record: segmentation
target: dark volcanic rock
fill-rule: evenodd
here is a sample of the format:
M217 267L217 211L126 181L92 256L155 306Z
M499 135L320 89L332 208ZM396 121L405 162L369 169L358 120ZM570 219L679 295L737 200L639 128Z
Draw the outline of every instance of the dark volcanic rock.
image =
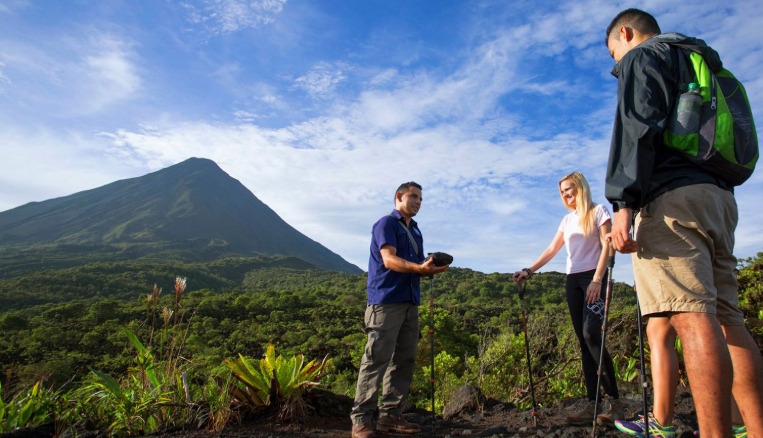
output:
M313 407L315 411L315 415L323 417L349 417L353 404L353 400L346 396L335 394L329 391L318 389L312 389L305 397L308 404Z
M448 419L453 419L465 412L473 412L478 411L481 405L485 403L485 398L479 389L473 386L465 385L456 390L448 404L445 407L443 413L443 418Z

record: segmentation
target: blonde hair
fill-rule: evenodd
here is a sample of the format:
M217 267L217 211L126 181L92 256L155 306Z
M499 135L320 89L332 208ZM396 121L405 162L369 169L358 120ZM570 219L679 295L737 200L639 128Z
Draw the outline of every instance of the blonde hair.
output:
M560 195L563 203L569 210L574 208L566 202L561 189L561 184L565 181L569 180L577 189L577 194L575 200L575 205L574 209L580 218L580 226L585 236L587 236L594 230L594 209L595 205L592 200L590 188L584 176L578 172L574 172L563 177L559 182Z

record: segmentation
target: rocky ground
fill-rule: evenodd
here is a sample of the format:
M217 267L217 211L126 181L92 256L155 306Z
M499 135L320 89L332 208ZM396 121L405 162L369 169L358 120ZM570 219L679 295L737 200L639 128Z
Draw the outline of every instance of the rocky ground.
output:
M567 399L552 407L540 407L535 423L529 410L519 410L508 404L482 398L474 388L464 386L454 397L450 404L445 408L444 417L438 416L433 419L428 410L410 409L403 415L410 421L421 425L422 432L406 437L505 437L572 438L592 436L592 426L571 426L565 423L565 415L583 407L585 399ZM346 397L319 390L311 393L307 399L312 414L300 423L283 423L275 421L272 416L262 416L231 423L221 432L210 432L182 429L153 434L162 438L199 438L216 437L251 438L349 438L351 427L349 416L352 400ZM686 388L679 388L674 425L679 437L694 438L693 432L696 428L696 417L690 391ZM18 430L11 433L0 434L0 438L41 438L54 436L52 426ZM642 401L640 397L624 396L624 402L627 414L634 415L642 411ZM598 426L596 435L600 437L623 437L627 436L613 427ZM77 434L81 438L96 438L107 434L88 431ZM379 434L379 438L391 438L397 435Z
M567 438L592 436L592 426L571 426L566 424L564 416L586 403L582 398L565 400L553 407L542 407L538 409L537 425L535 424L530 411L517 409L508 404L487 400L482 401L482 409L470 409L469 397L474 401L473 393L465 391L466 399L453 401L460 406L449 405L445 410L446 420L439 416L434 419L434 428L431 415L428 411L412 410L404 414L407 419L422 425L422 432L408 437L510 437ZM350 438L351 423L349 417L349 412L352 402L349 398L320 392L311 397L310 403L315 409L315 413L300 424L280 424L272 420L263 419L229 426L222 432L213 434L183 431L165 434L165 438L186 438L190 435L201 438L197 435L221 437L256 438L286 437L291 438ZM675 425L678 437L693 438L697 420L689 389L681 388L677 397ZM642 398L628 396L624 398L627 414L641 413L642 409ZM596 434L600 437L627 437L623 433L612 427L599 426ZM380 438L392 437L396 435L379 434Z

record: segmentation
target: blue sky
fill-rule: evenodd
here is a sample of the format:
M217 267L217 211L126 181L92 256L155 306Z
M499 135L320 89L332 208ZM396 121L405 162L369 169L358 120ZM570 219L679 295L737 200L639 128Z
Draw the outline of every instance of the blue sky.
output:
M760 127L763 122L763 4L759 1L644 1L635 4L608 0L556 1L306 1L288 0L110 1L44 1L0 0L0 211L104 185L115 180L140 176L195 156L212 159L294 227L365 270L372 223L393 209L392 194L399 183L413 179L424 186L424 204L417 218L425 235L425 249L451 252L457 266L485 272L512 272L530 264L550 242L565 211L558 195L557 180L575 169L587 175L597 202L604 203L603 182L616 100L616 80L609 74L613 63L603 42L605 25L623 8L638 7L654 13L664 31L678 31L703 38L721 54L724 64L744 82ZM763 171L736 190L741 219L737 233L737 257L749 257L763 250ZM633 282L629 257L619 256L614 279ZM544 270L564 271L565 259L562 252Z

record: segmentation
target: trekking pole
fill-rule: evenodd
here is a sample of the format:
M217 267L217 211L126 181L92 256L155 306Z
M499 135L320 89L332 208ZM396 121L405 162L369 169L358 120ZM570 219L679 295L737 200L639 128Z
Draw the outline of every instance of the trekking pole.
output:
M600 354L597 375L596 397L595 401L593 423L592 437L596 438L597 419L601 380L601 379L606 341L608 313L612 290L613 284L612 272L615 262L615 251L610 241L608 248L607 277L608 275L605 297L604 308L604 312L602 324L602 333Z
M527 324L525 303L524 299L525 293L525 289L524 282L517 282L518 286L521 309L521 314L522 328L524 333L524 337L526 357L530 387L531 398L532 402L532 410L533 426L537 428L537 419L538 415L534 393L533 378L531 363L530 350L527 331Z
M435 350L434 345L434 307L433 284L433 275L429 275L430 284L429 307L429 328L430 346L431 366L430 373L431 395L432 416L431 429L432 438L435 436L435 358L434 354Z
M640 361L640 371L641 377L640 377L642 388L643 408L645 424L645 437L649 438L649 423L647 399L648 393L648 384L645 373L644 350L644 345L642 321L642 316L639 303L637 297L637 319L639 339Z

